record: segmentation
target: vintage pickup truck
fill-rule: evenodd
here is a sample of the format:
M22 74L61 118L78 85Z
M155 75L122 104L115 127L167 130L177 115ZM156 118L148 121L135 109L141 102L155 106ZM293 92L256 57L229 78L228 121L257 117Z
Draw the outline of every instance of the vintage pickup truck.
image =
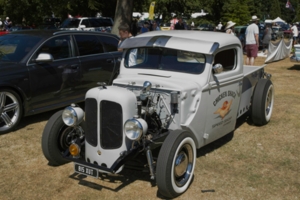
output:
M271 75L266 73L263 66L245 66L241 44L237 37L223 33L190 31L171 31L165 32L155 31L142 34L124 41L120 47L124 49L120 69L120 73L111 87L99 82L99 87L93 88L86 93L84 110L76 105L72 105L54 114L49 120L45 127L42 137L42 149L44 155L51 165L61 165L70 161L74 162L75 172L91 176L98 177L100 173L119 173L125 167L131 167L138 163L144 162L151 179L156 182L159 192L167 198L174 198L186 191L191 182L196 164L196 150L235 130L237 118L245 114L249 114L254 124L261 126L267 124L270 120L273 109L274 99L274 88L270 79Z

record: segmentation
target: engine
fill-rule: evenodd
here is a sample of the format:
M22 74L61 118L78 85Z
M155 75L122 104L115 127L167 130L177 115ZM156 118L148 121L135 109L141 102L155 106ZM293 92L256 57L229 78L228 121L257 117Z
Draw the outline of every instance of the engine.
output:
M145 139L149 139L154 138L168 130L174 119L176 113L178 113L178 92L175 91L169 92L157 90L151 90L152 86L151 82L145 81L142 89L135 91L137 90L131 89L136 94L137 100L137 114L133 117L139 118L145 121L147 125L147 130L143 135Z

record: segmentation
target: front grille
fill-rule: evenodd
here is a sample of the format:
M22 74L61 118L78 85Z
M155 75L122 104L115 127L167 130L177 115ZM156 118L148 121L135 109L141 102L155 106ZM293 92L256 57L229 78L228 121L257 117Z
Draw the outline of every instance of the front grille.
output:
M85 135L86 141L91 145L95 147L97 146L97 103L96 99L91 98L87 98L85 101L85 118L86 124L85 131L86 129Z
M120 104L114 102L103 100L100 104L100 108L101 112L100 117L100 124L101 128L100 133L100 139L101 147L104 149L113 149L120 148L122 144L123 136L123 129L122 108Z

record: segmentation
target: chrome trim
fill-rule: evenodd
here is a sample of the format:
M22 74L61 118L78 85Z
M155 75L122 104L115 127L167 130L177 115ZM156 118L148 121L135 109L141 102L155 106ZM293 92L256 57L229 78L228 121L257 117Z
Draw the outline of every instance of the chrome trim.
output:
M213 54L219 47L219 43L215 42L212 46L209 52L211 54Z

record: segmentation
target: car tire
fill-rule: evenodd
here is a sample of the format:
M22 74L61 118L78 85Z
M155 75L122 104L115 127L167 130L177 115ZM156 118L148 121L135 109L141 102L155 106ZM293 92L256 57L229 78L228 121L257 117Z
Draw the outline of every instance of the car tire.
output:
M69 147L72 141L79 137L80 135L80 131L82 131L83 130L78 127L70 127L64 124L62 117L63 110L61 110L52 115L51 117L48 121L44 129L42 136L42 150L45 157L49 162L49 165L56 166L62 165L69 162L67 159L63 158L63 154ZM84 126L84 122L82 122L81 126Z
M192 180L196 161L196 148L195 141L191 133L183 130L175 130L170 133L164 142L160 150L158 157L156 171L156 181L160 194L168 198L174 198L185 192L189 186Z
M20 121L22 117L23 113L22 103L21 99L17 93L12 90L8 89L0 89L0 134L4 134L14 130Z
M252 102L251 116L254 124L260 126L267 124L270 120L272 114L274 101L274 88L272 82L268 79L260 79L256 85L253 95Z

